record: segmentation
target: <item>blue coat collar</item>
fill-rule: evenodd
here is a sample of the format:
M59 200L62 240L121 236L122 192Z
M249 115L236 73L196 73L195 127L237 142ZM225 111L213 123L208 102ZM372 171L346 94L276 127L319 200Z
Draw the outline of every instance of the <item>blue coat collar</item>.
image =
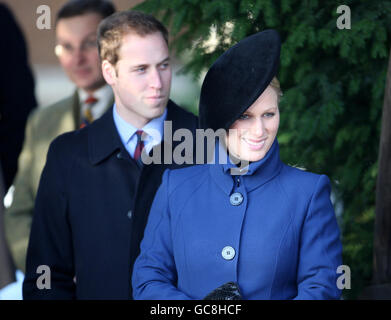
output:
M280 171L282 167L282 163L279 156L279 145L276 138L270 149L264 158L256 162L250 163L250 164L246 173L240 176L246 188L247 192L249 192L261 186L276 176ZM236 166L232 163L227 154L227 164L218 164L218 151L221 147L217 141L215 149L216 159L216 164L210 164L209 169L211 176L218 186L219 185L224 192L229 195L231 194L234 186L234 180L230 170Z

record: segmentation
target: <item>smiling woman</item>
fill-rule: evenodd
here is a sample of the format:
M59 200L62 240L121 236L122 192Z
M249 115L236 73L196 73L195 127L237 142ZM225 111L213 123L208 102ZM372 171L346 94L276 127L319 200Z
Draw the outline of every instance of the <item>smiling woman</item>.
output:
M219 300L254 299L338 299L341 293L337 286L337 267L342 264L342 248L339 238L339 231L330 197L330 182L326 176L303 171L286 165L279 159L279 146L276 138L280 119L278 103L281 92L276 76L279 63L280 49L280 39L276 30L265 30L242 40L219 57L209 70L202 85L199 115L203 129L223 130L228 131L228 137L216 140L215 151L216 157L224 145L228 147L228 153L223 154L228 160L164 172L162 183L154 199L140 253L133 270L133 291L135 299L215 299ZM245 170L230 170L237 167L235 158L248 163Z
M227 144L230 154L239 159L252 162L262 160L271 147L276 137L279 125L279 113L277 92L269 85L261 95L233 124L230 128L227 138Z

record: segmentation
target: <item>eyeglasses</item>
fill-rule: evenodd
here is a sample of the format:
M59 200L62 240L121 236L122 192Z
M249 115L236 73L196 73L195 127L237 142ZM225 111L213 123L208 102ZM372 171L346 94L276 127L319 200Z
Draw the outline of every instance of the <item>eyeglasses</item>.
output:
M78 53L78 48L76 48L70 44L68 43L64 43L66 44L58 44L56 45L54 50L57 57L64 56L73 56L77 51ZM81 44L79 48L80 52L88 52L97 48L97 43L96 39L85 39Z

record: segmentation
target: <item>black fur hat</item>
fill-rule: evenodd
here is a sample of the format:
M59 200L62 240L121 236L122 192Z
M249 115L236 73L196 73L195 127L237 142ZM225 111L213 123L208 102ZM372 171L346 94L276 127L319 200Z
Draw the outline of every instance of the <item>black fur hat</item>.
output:
M269 29L250 36L244 39L229 49L219 57L211 67L207 73L202 86L199 109L200 126L204 129L210 128L214 130L221 128L227 129L251 106L267 87L277 72L279 65L281 44L279 35L277 31Z

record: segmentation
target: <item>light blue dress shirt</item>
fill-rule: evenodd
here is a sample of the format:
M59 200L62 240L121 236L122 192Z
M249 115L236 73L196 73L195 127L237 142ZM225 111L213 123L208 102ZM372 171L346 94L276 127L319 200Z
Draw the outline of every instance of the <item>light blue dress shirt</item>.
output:
M122 142L130 155L133 159L137 143L137 137L136 132L138 129L132 125L121 118L116 109L116 104L114 104L113 110L113 114L114 122ZM160 117L153 119L146 124L141 130L147 133L146 138L143 137L144 147L147 153L151 151L154 146L158 145L162 141L164 129L164 122L166 118L167 114L167 108L164 112Z

